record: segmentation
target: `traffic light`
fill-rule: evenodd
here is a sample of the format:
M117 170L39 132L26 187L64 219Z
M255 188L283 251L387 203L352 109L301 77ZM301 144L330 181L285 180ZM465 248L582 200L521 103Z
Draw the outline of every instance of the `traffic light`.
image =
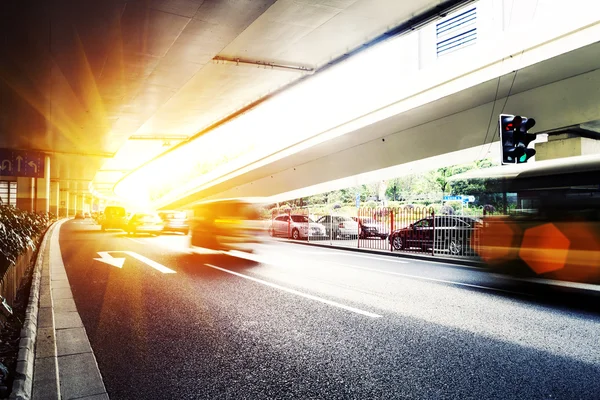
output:
M535 124L535 120L532 118L502 114L499 117L499 124L500 138L502 149L502 164L526 163L536 153L535 149L528 148L529 144L536 139L536 135L528 133L528 130L532 128Z

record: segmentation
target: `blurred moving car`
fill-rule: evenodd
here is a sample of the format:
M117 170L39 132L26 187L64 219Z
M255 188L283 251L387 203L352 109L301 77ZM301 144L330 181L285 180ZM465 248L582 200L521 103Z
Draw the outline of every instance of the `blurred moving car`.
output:
M127 223L126 212L124 207L118 206L107 206L104 211L99 221L102 231L109 229L118 229L125 230Z
M255 244L263 241L264 225L259 212L260 203L251 199L226 199L199 203L194 208L194 217L190 225L190 245L193 251L201 249L207 249L217 251L237 250L249 252L253 252Z
M291 238L295 240L305 239L311 237L322 237L326 236L326 230L323 225L315 222L306 215L286 215L279 215L273 219L269 232L270 236L282 236Z
M340 237L357 237L359 232L359 224L350 217L337 215L326 215L318 219L317 222L325 227L327 236L333 239Z
M133 214L127 223L125 230L128 234L134 234L143 233L156 235L160 233L163 229L164 225L163 221L157 213L151 212L141 212Z
M379 222L370 217L351 217L354 221L358 222L359 226L359 238L364 239L368 238L377 237L383 240L387 238L389 234L389 230L385 227L383 222Z
M81 212L77 212L74 217L76 219L84 219L84 214Z
M436 250L446 251L452 255L464 255L473 252L471 245L471 238L477 229L481 227L480 221L474 218L463 216L444 216L439 216L423 218L408 226L394 231L390 234L389 239L391 245L394 250L403 250L417 248L427 252L435 246Z
M163 230L165 232L177 232L187 234L189 230L188 218L186 212L180 211L159 211L158 213L159 217L163 220L164 225Z
M89 212L85 212L84 214L84 218L90 218L90 213Z

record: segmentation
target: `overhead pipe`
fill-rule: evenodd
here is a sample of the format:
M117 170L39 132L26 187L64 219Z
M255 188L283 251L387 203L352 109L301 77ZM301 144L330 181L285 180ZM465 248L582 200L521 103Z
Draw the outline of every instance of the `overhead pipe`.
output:
M315 71L314 69L303 66L282 64L269 62L258 61L254 61L246 60L238 58L231 58L220 56L214 56L213 61L217 64L225 64L246 65L262 67L265 69L275 69L301 72L309 74L313 74Z

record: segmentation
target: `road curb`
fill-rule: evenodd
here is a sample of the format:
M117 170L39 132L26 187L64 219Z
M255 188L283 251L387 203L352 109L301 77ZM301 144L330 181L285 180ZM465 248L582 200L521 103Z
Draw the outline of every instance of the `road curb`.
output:
M280 242L287 243L318 247L322 248L357 252L382 256L401 258L406 258L424 261L465 266L484 268L485 264L479 261L453 258L444 258L407 253L393 252L388 252L372 249L342 246L303 241L297 241L282 239L274 239Z
M44 255L48 245L49 238L57 222L54 222L46 231L40 245L36 259L28 304L22 329L20 334L19 347L16 370L16 374L9 399L13 400L29 400L32 394L33 380L33 375L35 356L35 348L37 337L37 320L39 312L39 304L41 281L41 277Z

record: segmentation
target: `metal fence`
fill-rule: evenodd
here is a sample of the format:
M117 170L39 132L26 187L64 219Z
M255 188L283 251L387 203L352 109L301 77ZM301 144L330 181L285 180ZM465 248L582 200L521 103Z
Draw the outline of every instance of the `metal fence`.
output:
M29 246L26 251L19 256L15 264L11 264L5 272L4 275L0 281L0 295L5 298L7 303L12 307L14 306L14 302L16 298L18 289L19 289L21 282L29 266L34 253L34 250Z
M482 216L436 215L433 207L404 206L400 207L356 208L351 211L332 208L324 210L322 206L317 210L309 207L291 208L284 210L273 210L268 226L268 230L271 236L275 237L314 242L331 245L378 250L385 252L400 252L417 253L442 257L477 258Z

